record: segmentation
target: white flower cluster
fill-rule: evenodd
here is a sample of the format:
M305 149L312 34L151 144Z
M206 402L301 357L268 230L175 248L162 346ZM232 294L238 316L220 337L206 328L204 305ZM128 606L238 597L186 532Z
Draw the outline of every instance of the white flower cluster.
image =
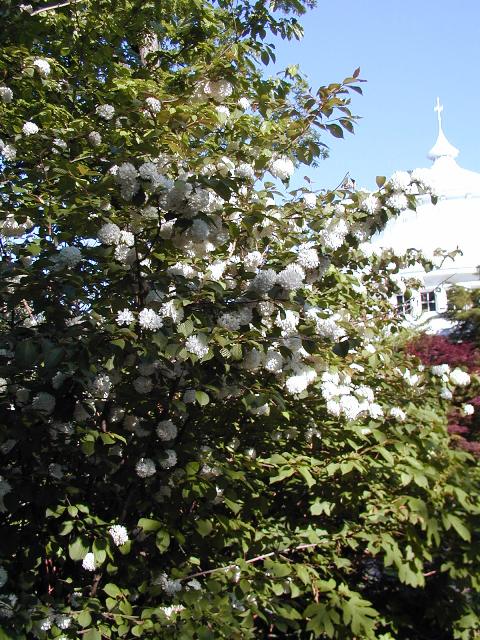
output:
M168 577L164 572L154 580L154 584L159 585L165 593L169 596L173 596L181 590L181 584L180 580L172 579Z
M392 174L389 180L389 184L395 192L403 192L408 191L411 183L411 176L408 172L404 171L397 171Z
M174 467L177 463L177 455L175 451L171 449L167 449L163 452L166 457L167 458L163 458L159 463L162 468L166 470Z
M279 272L276 278L276 283L285 289L291 291L303 287L305 276L305 271L299 264L293 263L286 267L286 268Z
M310 243L302 243L298 248L298 252L297 263L302 267L306 269L315 269L319 266L320 262L319 256L317 250L312 247Z
M54 269L58 270L66 268L74 268L82 259L82 254L80 249L71 245L66 247L60 248L56 256L54 256L51 260L54 264Z
M293 365L294 375L286 378L285 385L287 391L291 394L299 394L306 390L308 386L316 380L317 376L316 370L301 363L296 363Z
M228 81L224 79L219 79L217 80L208 80L198 83L195 89L194 97L202 99L201 98L207 97L220 102L231 96L233 92L233 85Z
M335 313L326 318L321 316L321 314L326 312L316 307L311 307L306 310L305 316L315 323L316 333L321 337L329 340L336 341L345 336L345 331L338 323L342 319L339 313Z
M169 606L162 606L158 607L165 615L168 619L171 619L174 614L179 613L185 609L186 608L182 605L173 605Z
M255 277L250 284L251 289L261 294L267 293L275 284L277 279L277 274L274 269L266 269L258 271Z
M389 411L389 415L395 419L400 422L402 422L406 420L406 414L401 408L397 407L392 407Z
M32 66L35 67L39 74L43 77L47 77L50 75L51 71L51 67L48 61L44 59L38 58L37 58L33 61Z
M363 414L369 416L375 420L383 416L383 410L381 406L374 401L374 393L372 389L364 385L359 386L352 384L351 378L347 373L325 372L322 376L321 393L326 402L327 411L332 415L336 417L344 416L347 421L353 421Z
M252 251L245 255L242 261L243 266L246 271L251 271L255 272L257 268L263 264L264 260L263 255L258 251Z
M16 149L13 145L7 144L5 144L0 138L0 152L3 156L6 161L11 161L15 160L16 156Z
M82 564L83 569L87 571L93 572L96 568L95 557L93 552L88 552L83 559Z
M455 368L450 374L449 378L450 382L456 386L461 386L461 387L470 385L471 380L470 375L459 368Z
M125 309L118 311L117 314L116 321L118 325L127 325L131 324L134 320L135 319L133 314L130 310L125 308Z
M154 309L150 308L145 308L140 311L138 318L139 323L141 327L145 329L154 331L160 329L163 325L163 319Z
M5 219L0 225L0 234L6 237L19 237L26 233L33 225L32 221L28 218L24 223L18 224L15 219L13 214L8 214Z
M13 91L8 87L4 86L0 86L0 100L7 104L12 102L13 98Z
M153 388L153 384L152 380L148 377L144 376L138 376L133 382L133 386L136 392L140 394L146 394L150 393Z
M268 166L268 167L271 174L275 177L283 181L288 181L293 174L295 169L292 160L287 157L282 157L272 160Z
M172 421L173 420L168 419L159 422L156 429L157 434L160 440L166 442L174 440L177 436L178 430L176 426Z
M39 128L35 123L28 121L23 124L22 130L23 134L27 136L34 135L39 132Z
M161 305L159 309L159 315L163 318L170 318L174 324L178 324L182 322L184 318L184 311L181 303L174 300L169 300Z
M105 400L109 397L112 386L112 382L110 378L107 374L98 374L92 381L90 385L90 391L93 397L100 400Z
M402 211L408 208L408 200L406 196L402 193L393 193L386 201L386 205L391 208L397 211Z
M109 533L113 541L116 546L121 546L125 544L129 540L128 535L127 529L122 525L115 524L117 525L112 525L109 529Z
M125 200L131 200L133 196L137 193L140 187L140 184L138 179L139 173L133 164L128 162L123 162L118 168L115 174L115 180L120 187L121 196Z
M467 403L462 405L462 411L465 416L473 415L475 412L475 407L471 404Z
M96 114L100 117L107 121L109 121L114 117L115 113L115 109L112 105L108 104L101 104L103 105L98 105L96 108Z
M102 137L100 133L96 131L93 131L88 134L88 140L90 144L94 147L99 146L102 142Z
M188 352L193 354L197 356L198 358L202 358L207 355L209 350L208 343L208 337L204 334L193 334L187 338L185 343L185 347Z
M360 202L360 209L366 212L371 215L376 214L380 208L380 200L374 194L370 194Z
M157 114L161 111L161 103L157 98L153 97L147 97L145 101L148 108L152 113Z
M346 222L343 218L338 219L333 217L327 224L325 228L318 233L321 241L326 248L332 250L338 250L343 244L348 231L348 226Z
M244 307L234 312L223 313L217 320L218 325L230 331L239 331L242 326L249 325L252 320L252 309L248 306L244 306Z
M156 468L155 464L153 460L149 458L140 458L136 464L135 470L138 476L142 478L146 478L152 476L156 473Z

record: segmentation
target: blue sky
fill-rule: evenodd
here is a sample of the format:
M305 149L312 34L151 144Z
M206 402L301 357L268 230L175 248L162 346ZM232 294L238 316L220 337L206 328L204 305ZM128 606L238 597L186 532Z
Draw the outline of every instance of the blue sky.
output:
M330 147L330 158L320 164L318 169L305 172L313 178L317 187L334 188L348 170L357 181L357 186L374 187L376 174L389 176L395 170L431 166L426 156L437 137L437 120L433 108L437 94L444 106L443 121L446 137L461 151L457 162L465 168L480 172L480 127L478 119L480 108L480 0L401 0L344 0L340 3L318 0L318 7L299 18L306 33L301 42L276 41L277 67L298 63L314 89L321 85L339 81L361 66L361 77L369 81L363 85L364 96L352 95L352 112L361 117L355 136L347 134L345 140L325 139Z

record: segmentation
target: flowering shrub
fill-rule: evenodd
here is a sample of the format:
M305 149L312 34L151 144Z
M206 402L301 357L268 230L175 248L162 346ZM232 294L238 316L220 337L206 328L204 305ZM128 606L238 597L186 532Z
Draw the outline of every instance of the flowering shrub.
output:
M452 436L452 444L480 457L480 412L476 408L480 403L480 397L472 397L473 390L469 386L470 378L467 372L473 373L480 371L480 352L476 345L470 342L455 342L450 338L444 336L423 334L406 345L406 352L418 357L424 365L430 365L434 374L442 377L445 381L453 378L453 382L458 386L467 388L460 393L456 393L455 404L448 413L448 431ZM451 400L454 396L446 386L442 391L442 397L447 400ZM466 373L458 367L459 365L467 369ZM457 367L450 373L450 366Z
M447 416L456 393L471 383L465 370L422 372L391 340L400 327L389 302L396 285L390 274L420 257L370 254L368 238L427 188L422 177L399 172L370 194L342 189L318 192L309 184L289 191L289 180L297 167L313 164L325 154L325 136L353 130L348 93L360 90L358 74L313 92L295 67L269 79L261 68L275 57L269 36L298 37L302 28L287 11L313 3L296 0L268 3L184 0L153 2L81 0L74 3L11 5L0 34L1 233L0 388L1 521L0 612L3 638L178 638L406 638L471 637L479 627L474 591L478 588L479 470L469 453L448 448Z

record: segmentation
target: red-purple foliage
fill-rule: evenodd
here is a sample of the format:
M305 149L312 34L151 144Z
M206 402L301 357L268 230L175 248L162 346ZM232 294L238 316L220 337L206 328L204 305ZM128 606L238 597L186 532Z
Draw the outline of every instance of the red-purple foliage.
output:
M453 367L460 365L467 368L469 372L480 370L480 352L476 347L474 343L468 342L463 342L459 343L450 341L447 337L435 335L428 335L424 334L410 343L406 347L407 353L417 356L424 365L430 366L442 364L448 364Z
M459 366L465 369L470 373L476 373L480 371L480 351L473 342L454 342L443 336L423 334L418 338L410 342L405 349L408 354L418 357L423 365L430 366L448 364L453 368ZM448 431L451 436L452 445L480 458L480 395L472 399L468 398L468 389L462 392L458 392L457 400L461 403L469 402L477 409L473 415L465 416L459 406L453 407L448 416Z

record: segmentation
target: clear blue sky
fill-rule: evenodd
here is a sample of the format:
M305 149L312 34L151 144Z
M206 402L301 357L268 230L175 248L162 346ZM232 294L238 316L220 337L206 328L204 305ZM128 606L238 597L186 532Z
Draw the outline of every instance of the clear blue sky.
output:
M301 42L276 41L277 67L298 63L314 89L321 85L339 81L361 66L361 77L368 81L363 86L364 96L352 95L352 112L361 117L354 136L347 134L344 140L328 139L330 158L320 163L319 169L307 171L318 187L334 188L348 170L357 181L357 186L374 187L375 175L389 175L395 170L431 166L426 156L437 137L437 120L433 108L437 94L444 106L443 121L446 137L461 151L457 162L465 168L480 172L480 126L478 116L480 109L480 0L345 0L341 3L319 0L317 8L308 12L300 20L306 33Z

